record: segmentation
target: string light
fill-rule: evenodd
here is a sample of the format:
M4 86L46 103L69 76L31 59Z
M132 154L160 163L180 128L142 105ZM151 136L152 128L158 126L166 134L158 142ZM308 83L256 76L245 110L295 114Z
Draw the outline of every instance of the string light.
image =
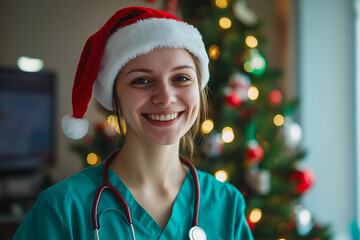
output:
M247 94L248 98L253 101L257 99L259 96L259 90L254 86L252 86L248 89Z
M114 115L110 115L105 122L105 127L111 128L110 129L110 130L119 134L121 133L120 130L119 124L118 122L118 118ZM126 132L126 124L124 119L122 118L121 117L120 122L124 135Z
M228 5L228 1L226 0L215 0L215 5L220 8L222 8L222 9L227 7Z
M232 128L230 127L225 127L224 129L223 127L222 134L222 139L225 143L229 143L233 141L234 139L234 133Z
M221 19L220 17L219 23L220 27L224 29L227 29L231 27L232 23L230 19L226 17L222 17Z
M257 49L251 49L250 55L250 59L244 63L244 70L247 72L252 73L256 75L260 75L265 71L266 67L266 62L263 56L259 53Z
M254 36L250 35L246 37L245 42L248 47L253 48L257 47L258 45L258 41Z
M217 180L221 182L226 182L228 179L228 174L227 172L223 170L220 170L216 172L215 173L214 175Z
M211 45L209 48L208 52L210 59L214 60L218 59L218 58L220 54L220 48L216 45Z
M249 218L252 223L256 223L259 222L262 216L262 211L260 209L256 208L252 210L250 214Z
M120 129L117 121L117 117L113 115L110 115L107 119L105 123L105 126L111 129L113 132L120 133Z
M284 118L281 114L277 114L274 118L273 121L276 126L282 126L284 123Z
M98 156L94 153L90 153L89 155L88 153L87 159L87 163L90 165L96 165L101 160L99 156Z
M246 61L244 64L244 70L249 73L253 72L254 68L252 66L250 61Z
M213 130L214 126L214 124L212 120L208 119L206 120L202 123L201 130L204 134L208 134L209 133Z

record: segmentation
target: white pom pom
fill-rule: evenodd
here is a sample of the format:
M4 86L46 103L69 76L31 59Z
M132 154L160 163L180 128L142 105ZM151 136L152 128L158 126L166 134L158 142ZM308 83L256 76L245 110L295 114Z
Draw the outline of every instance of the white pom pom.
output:
M61 120L61 124L64 134L68 137L72 139L80 139L84 137L87 133L88 132L89 124L87 119L81 119L75 118L70 114L66 114Z

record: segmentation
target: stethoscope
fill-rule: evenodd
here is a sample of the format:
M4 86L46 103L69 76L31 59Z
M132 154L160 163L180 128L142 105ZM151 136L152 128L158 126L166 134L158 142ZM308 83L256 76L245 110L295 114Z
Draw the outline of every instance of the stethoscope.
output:
M103 168L103 183L98 189L95 196L92 209L92 223L94 231L95 236L95 240L99 240L99 236L98 232L100 228L98 220L98 207L100 200L103 191L107 189L113 192L120 202L123 207L125 212L125 216L130 226L131 234L133 240L136 240L135 236L135 232L129 206L126 201L121 194L114 186L110 184L108 172L109 166L115 155L119 150L117 150L110 154L105 161ZM199 178L195 167L190 161L185 158L180 156L180 161L188 167L193 177L195 189L195 197L194 212L192 224L192 227L189 231L189 240L207 240L206 234L204 230L198 226L198 220L200 200L200 191Z

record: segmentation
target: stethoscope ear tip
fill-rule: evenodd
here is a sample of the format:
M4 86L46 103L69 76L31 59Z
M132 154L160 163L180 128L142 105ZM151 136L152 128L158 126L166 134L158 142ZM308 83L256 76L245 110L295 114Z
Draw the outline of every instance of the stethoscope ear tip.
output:
M194 226L190 229L189 234L189 236L190 240L206 240L207 238L206 234L204 230L198 226Z

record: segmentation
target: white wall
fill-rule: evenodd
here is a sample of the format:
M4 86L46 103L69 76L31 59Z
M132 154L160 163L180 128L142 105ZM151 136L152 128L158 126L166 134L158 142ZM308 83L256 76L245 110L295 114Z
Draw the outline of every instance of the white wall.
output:
M305 147L309 152L306 163L316 172L316 182L312 191L305 196L305 204L318 220L325 223L331 223L336 239L349 239L349 228L352 221L356 219L355 200L356 196L355 171L356 162L355 158L354 131L354 103L355 99L354 88L354 55L353 13L352 0L304 0L298 1L299 27L298 33L299 51L299 79L301 104L300 111L301 122L304 132L304 141Z
M46 70L54 70L57 74L57 122L59 122L62 116L72 111L71 106L71 91L77 65L82 49L88 37L100 28L106 21L110 17L120 8L133 5L146 5L144 0L108 0L104 1L90 0L63 0L59 1L51 0L10 0L0 2L0 66L16 67L16 61L18 57L25 55L25 56L36 57L44 60ZM55 178L59 180L64 178L78 171L81 167L81 158L69 151L69 145L72 141L66 138L57 124L57 160L56 165L51 169L54 173ZM85 117L96 122L94 115L98 112L95 104L92 102ZM155 4L148 5L159 9L162 0Z

